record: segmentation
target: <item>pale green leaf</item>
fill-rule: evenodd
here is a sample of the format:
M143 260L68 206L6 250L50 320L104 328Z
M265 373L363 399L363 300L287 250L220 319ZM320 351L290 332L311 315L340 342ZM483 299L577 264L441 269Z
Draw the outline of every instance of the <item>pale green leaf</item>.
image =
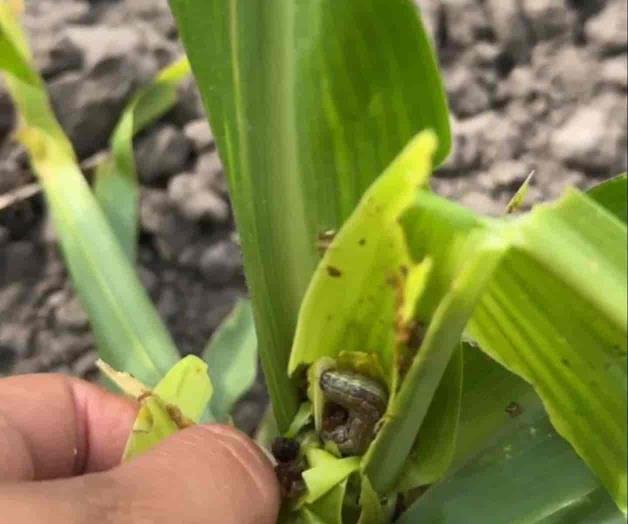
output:
M477 302L503 255L506 245L497 239L477 237L469 239L468 262L455 277L448 292L444 296L430 321L427 333L409 370L401 385L398 395L392 400L385 416L385 421L375 440L364 457L363 470L379 493L389 494L400 479L408 456L445 370L459 343L462 332L472 313Z
M126 446L123 456L123 460L128 460L147 451L167 437L179 430L198 422L206 408L212 393L212 386L207 371L207 365L199 358L193 355L188 355L175 364L153 390L142 394L138 399L140 403L140 408Z
M559 433L568 440L602 481L621 508L625 508L626 488L626 374L626 227L584 195L572 190L556 204L539 206L531 213L516 220L481 220L433 195L420 194L404 222L412 250L435 258L435 287L444 287L460 266L465 266L468 252L460 248L471 233L498 238L509 246L493 278L489 282L470 323L469 332L478 342L481 348L505 366L534 385Z
M333 240L315 273L303 303L290 362L290 371L295 373L302 365L313 364L308 372L316 426L320 428L321 402L312 386L318 383L321 370L332 365L325 360L331 357L341 358L344 352L363 352L378 356L384 370L392 400L374 444L365 457L364 470L377 491L389 493L409 464L407 460L431 401L473 308L474 302L500 255L501 246L485 244L478 248L478 266L485 272L481 275L474 274L467 289L465 277L445 291L446 298L436 312L428 330L425 341L403 382L398 386L398 367L393 364L398 350L400 324L414 319L415 305L420 298L431 266L428 260L415 266L408 254L397 220L412 200L416 190L429 176L429 158L433 148L431 135L423 134L414 140L365 194L359 206ZM438 405L447 411L435 414L425 435L443 438L433 440L430 456L419 469L413 463L415 476L407 482L436 478L444 473L452 457L460 398L461 375L458 361L441 389L445 401Z
M172 417L164 403L157 396L147 396L142 402L123 454L122 460L127 461L149 450L166 438L179 430L180 428Z
M133 269L121 249L102 211L80 171L70 143L54 116L42 80L33 68L19 23L7 3L0 3L0 41L9 40L24 59L20 67L31 71L33 82L29 83L22 81L13 68L6 71L6 85L16 104L20 117L18 136L26 146L34 170L42 186L75 288L88 314L102 358L118 369L124 369L150 386L154 385L177 360L178 352Z
M213 393L212 383L208 374L208 365L196 355L188 355L179 361L154 388L153 393L166 403L177 407L183 415L194 423L198 423Z
M343 524L343 505L348 481L345 479L337 485L330 491L312 503L304 506L300 511L304 523L309 524Z
M415 138L365 194L355 211L335 237L315 272L302 305L289 364L289 372L294 373L300 366L311 364L322 357L335 357L342 351L362 351L376 353L385 372L388 383L392 384L394 347L396 342L393 326L396 314L397 288L392 279L397 278L402 282L404 272L411 264L397 220L410 202L416 188L427 181L431 166L430 159L435 147L434 136L424 133Z
M6 86L18 109L18 125L40 128L52 137L59 147L65 149L66 154L73 156L73 151L70 143L56 119L50 105L43 81L33 66L33 59L24 33L13 4L5 1L0 3L0 45L7 53L0 62L0 68L5 74Z
M150 84L139 91L124 110L111 138L111 153L97 166L94 184L94 192L99 203L103 209L120 244L131 260L135 259L138 229L139 186L136 173L133 149L133 136L166 112L176 103L176 91L179 84L190 72L189 63L185 57L164 68Z
M25 84L30 85L37 85L39 81L36 75L33 74L33 70L28 66L29 56L26 51L26 43L23 36L17 31L15 31L10 20L13 16L9 10L8 6L2 6L0 9L0 16L3 20L0 24L0 69L5 70L10 70L15 77Z
M305 497L305 503L310 504L318 500L332 489L343 481L352 473L358 470L360 463L359 457L353 457L339 458L324 450L315 448L307 448L306 455L310 467L303 472L303 479L307 487L307 493Z
M532 178L534 174L533 170L526 178L508 203L506 207L506 213L509 214L513 213L519 210L523 205L527 196L529 189L529 185Z
M335 367L336 361L329 357L322 357L314 363L308 368L306 377L308 382L307 394L311 404L311 411L313 415L316 430L320 431L322 427L323 414L325 403L325 398L322 390L319 386L322 374L326 371ZM290 426L291 429L295 426L295 422L299 417L299 411Z
M237 400L251 388L255 381L257 369L257 344L254 320L249 300L240 300L214 334L202 355L203 360L207 363L214 390L210 406L212 413L216 420L223 422L227 420Z
M312 404L308 402L303 402L300 406L291 424L288 429L285 433L285 436L289 438L294 438L298 435L305 425L309 423L312 417Z

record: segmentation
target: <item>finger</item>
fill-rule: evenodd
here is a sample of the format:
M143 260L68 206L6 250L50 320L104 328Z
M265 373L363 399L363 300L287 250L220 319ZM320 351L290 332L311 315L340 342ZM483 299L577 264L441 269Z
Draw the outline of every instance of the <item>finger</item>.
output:
M41 514L49 516L45 521L52 524L114 522L121 524L149 522L155 524L178 522L189 524L270 524L276 522L279 500L277 483L270 462L249 439L234 429L220 426L194 426L176 434L149 452L111 471L60 481L0 485L0 506L7 521L27 524L41 522Z
M106 470L118 464L136 414L135 402L107 392L92 384L73 378L61 375L26 375L0 379L0 481L41 480L75 475L80 473Z

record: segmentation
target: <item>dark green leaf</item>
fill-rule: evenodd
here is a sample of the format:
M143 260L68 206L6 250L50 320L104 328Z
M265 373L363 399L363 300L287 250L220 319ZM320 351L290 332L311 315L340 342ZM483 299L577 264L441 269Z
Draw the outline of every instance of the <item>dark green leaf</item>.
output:
M465 465L425 493L399 520L399 524L499 524L515 522L528 524L545 522L554 516L570 517L552 521L568 524L576 522L599 522L586 519L597 511L612 516L615 523L621 516L608 494L602 491L597 480L564 440L557 435L541 410L533 410L521 415L513 431L499 438Z
M627 173L623 174L601 183L588 190L588 195L614 215L626 225L628 212L627 208L628 204L627 185Z
M420 486L431 484L442 478L449 468L456 449L463 380L463 353L461 349L454 353L435 392L424 421L414 442L412 450L405 463L401 479L396 488L401 492Z

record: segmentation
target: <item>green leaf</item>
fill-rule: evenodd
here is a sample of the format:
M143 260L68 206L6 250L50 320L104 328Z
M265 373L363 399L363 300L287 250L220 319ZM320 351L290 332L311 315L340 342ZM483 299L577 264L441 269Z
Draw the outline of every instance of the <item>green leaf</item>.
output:
M553 522L599 522L585 518L591 515L591 507L586 504L588 497L596 497L595 510L607 513L614 517L608 522L622 522L616 519L621 516L606 493L601 492L598 481L565 441L556 434L541 409L525 412L517 419L517 423L507 435L500 436L463 466L427 491L418 500L399 520L399 524L481 524L498 524L514 522L527 524L547 522L554 516L571 513L570 518Z
M309 423L312 416L312 404L308 402L303 402L300 407L287 431L286 431L284 436L288 438L295 438L303 428L303 427Z
M461 399L463 379L463 354L460 348L452 357L435 392L422 425L413 445L412 450L405 463L401 479L395 488L399 491L404 492L416 487L431 484L442 478L449 468L455 453L461 404Z
M468 252L461 248L469 234L498 238L509 246L493 278L489 281L469 326L469 333L489 355L532 384L541 398L557 431L568 440L602 481L622 510L626 507L626 438L626 227L589 198L572 190L556 204L538 206L533 212L516 220L480 220L433 195L420 194L404 221L410 244L415 251L435 257L435 287L443 287L459 267L467 265ZM424 234L429 226L433 234Z
M624 173L597 185L588 190L587 193L590 197L626 224L628 212L627 208L628 204L627 178L627 174Z
M260 446L264 448L270 449L273 441L279 434L279 432L272 408L273 406L267 405L262 418L256 430L254 438L255 442Z
M143 400L139 410L129 438L124 451L122 460L127 461L132 459L141 454L145 453L166 438L177 432L180 428L172 417L164 403L157 396L149 396Z
M408 248L413 259L420 260L427 258L433 259L433 268L426 288L417 307L419 317L428 318L432 315L449 288L454 277L462 268L467 258L470 244L468 239L471 234L480 234L488 225L485 221L468 210L429 191L420 191L415 195L413 203L402 216L401 221L405 234Z
M473 245L473 249L467 249L468 262L456 277L432 317L424 340L401 386L398 394L391 402L385 416L385 421L375 440L365 456L362 468L378 492L386 494L391 492L402 475L409 454L446 368L459 343L464 328L469 319L480 296L504 254L505 244L497 239L485 238L470 239L469 246Z
M16 78L25 84L30 85L37 85L39 81L38 77L28 65L29 60L29 55L26 49L26 42L23 35L14 23L13 19L13 15L8 4L0 8L0 70L10 70Z
M214 389L211 404L211 411L216 420L223 422L227 421L232 408L239 398L249 390L255 381L257 364L257 345L254 322L250 302L242 299L238 301L233 310L213 335L202 355L203 360L207 362Z
M303 479L305 482L308 490L305 499L306 504L310 504L318 500L324 495L343 481L352 473L358 470L360 463L359 457L353 457L339 458L324 450L310 447L305 451L310 468L303 472Z
M151 84L139 90L125 110L125 112L133 113L133 133L137 134L173 108L177 101L177 90L180 85L192 72L187 57L183 56L165 67L159 72Z
M52 112L42 79L32 65L33 61L27 42L26 37L20 25L14 1L9 3L5 1L0 4L0 47L7 52L0 61L0 68L5 74L6 86L18 109L19 126L28 125L46 130L47 134L51 135L59 147L65 149L67 154L73 156L72 146Z
M557 511L550 516L542 520L542 524L587 524L591 523L602 524L625 524L626 520L624 515L619 511L604 489L600 487L582 498L576 502Z
M520 426L519 416L523 413L542 411L541 400L529 384L490 358L478 348L467 343L462 343L462 350L464 365L464 375L459 423L452 469L457 469L475 455L486 447L487 442L495 440L496 436L511 433Z
M123 249L131 261L135 259L138 230L138 211L139 189L136 172L133 149L133 136L169 110L176 102L176 91L179 84L190 72L189 63L185 57L162 69L151 84L138 92L124 110L111 138L111 154L97 166L94 185L94 190L97 199L104 211Z
M534 174L533 170L526 178L519 188L508 203L506 207L506 213L509 214L513 213L519 210L523 206L526 197L528 193L529 187L530 182Z
M127 370L143 382L153 386L177 360L178 352L113 233L107 220L80 171L70 143L54 116L42 80L33 68L18 21L8 4L0 2L0 41L9 41L20 53L22 70L29 69L35 81L26 84L13 68L6 71L6 85L17 106L20 117L18 136L28 150L33 168L43 188L64 255L77 292L88 314L102 357L117 369Z
M213 386L208 373L208 365L196 355L188 355L180 360L153 389L153 393L166 403L177 407L183 415L194 423L198 423L208 403L212 397Z
M401 519L402 523L438 523L476 522L486 524L509 522L532 523L536 522L555 523L623 522L621 514L593 476L573 451L555 432L549 425L540 400L528 384L488 357L477 348L463 343L464 369L464 383L456 455L452 469L442 481L434 486L413 505ZM609 516L608 520L592 518L593 515Z
M426 182L429 172L433 138L428 134L421 134L407 147L367 192L357 208L331 243L314 275L303 303L288 370L295 372L302 366L310 364L308 374L311 384L317 384L321 369L333 365L326 362L332 357L342 357L343 353L360 351L377 357L383 368L391 396L390 404L377 438L364 459L363 469L377 491L389 494L405 470L409 473L403 482L407 488L414 486L413 482L431 482L445 472L452 458L460 403L461 361L452 363L444 380L443 376L479 293L501 254L501 244L483 243L477 250L477 272L467 269L455 283L443 291L444 298L432 318L425 340L403 382L398 386L398 366L393 365L398 351L400 324L414 319L414 309L424 287L431 265L428 259L415 266L407 252L398 219L412 201L417 187ZM429 449L421 441L417 455L420 465L408 459L431 401L441 383L439 402L422 437L432 439ZM310 394L316 418L316 428L320 427L321 404L314 389Z
M540 207L518 226L514 247L504 261L475 314L469 328L472 335L486 352L535 386L557 431L566 438L600 478L622 510L626 509L626 386L626 228L581 194L572 191L556 205ZM603 443L597 438L601 434L605 435Z
M126 372L119 372L100 359L96 364L107 378L126 394L136 398L141 405L124 451L122 460L128 460L147 451L164 439L179 430L198 422L208 403L212 393L212 386L207 373L207 365L200 359L192 354L178 361L153 390L146 386Z
M431 166L430 158L436 146L433 134L423 133L414 139L365 194L357 208L334 239L315 272L302 305L289 364L289 372L294 373L302 366L310 364L325 356L336 357L341 351L365 351L377 354L390 386L393 381L393 359L396 340L393 328L396 315L397 287L391 284L391 278L402 278L403 268L408 269L411 264L397 220L411 201L416 188L427 181ZM430 269L424 265L423 273Z
M343 524L342 513L347 484L347 478L337 485L330 491L314 502L303 507L300 511L300 515L306 524Z
M361 482L360 505L361 511L358 524L385 524L390 522L392 515L389 508L383 506L379 496L366 476L361 476Z
M432 49L411 0L365 0L360 2L259 0L171 0L171 6L207 110L220 154L226 166L230 191L243 250L245 269L257 320L261 359L280 430L286 430L298 406L296 386L285 376L300 304L317 262L316 239L319 232L338 228L353 210L364 191L419 129L434 128L439 139L438 162L443 160L451 146L446 104Z

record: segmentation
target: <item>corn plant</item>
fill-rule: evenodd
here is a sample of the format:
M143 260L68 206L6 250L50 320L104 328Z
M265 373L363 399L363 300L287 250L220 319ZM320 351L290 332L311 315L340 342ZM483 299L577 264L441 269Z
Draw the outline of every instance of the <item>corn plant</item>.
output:
M447 107L434 55L419 17L409 0L286 2L279 0L171 0L171 6L224 163L242 247L260 354L273 408L260 429L260 440L271 442L284 500L280 521L315 523L402 523L624 522L626 510L626 175L616 177L586 193L571 188L556 202L537 206L527 213L515 213L525 193L525 184L501 218L482 217L429 191L431 169L445 159L450 147ZM124 220L112 218L118 209L91 191L78 170L70 145L55 121L10 8L0 10L0 66L8 71L8 84L22 115L21 136L46 194L68 264L106 361L136 378L104 368L124 390L145 398L125 455L130 458L181 427L210 416L224 418L235 397L219 367L243 374L254 365L241 348L252 340L234 320L209 351L209 380L204 362L190 357L176 363L176 351L131 269L135 202L122 184L109 184L110 202L125 198ZM134 124L118 126L125 153L103 170L135 185L130 146Z

